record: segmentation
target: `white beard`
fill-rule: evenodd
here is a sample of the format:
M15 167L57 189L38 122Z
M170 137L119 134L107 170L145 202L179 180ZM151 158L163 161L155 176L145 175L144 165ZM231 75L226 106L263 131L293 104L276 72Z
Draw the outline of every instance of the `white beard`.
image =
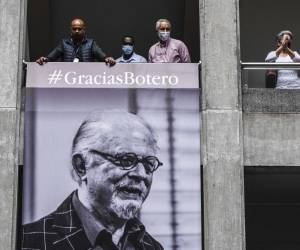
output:
M118 217L126 220L133 219L140 209L142 205L142 201L130 200L123 200L114 195L112 198L111 207L111 209L115 212Z

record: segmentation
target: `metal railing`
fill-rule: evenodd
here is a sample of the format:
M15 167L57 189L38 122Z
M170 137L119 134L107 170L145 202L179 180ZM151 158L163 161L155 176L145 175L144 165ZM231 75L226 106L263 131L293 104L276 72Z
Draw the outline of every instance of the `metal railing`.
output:
M241 68L243 70L285 70L283 69L290 70L300 70L300 63L284 63L258 62L240 62Z
M291 70L300 71L300 62L294 63L286 63L264 62L240 62L242 82L242 85L246 88L276 88L277 74L273 71L282 70Z

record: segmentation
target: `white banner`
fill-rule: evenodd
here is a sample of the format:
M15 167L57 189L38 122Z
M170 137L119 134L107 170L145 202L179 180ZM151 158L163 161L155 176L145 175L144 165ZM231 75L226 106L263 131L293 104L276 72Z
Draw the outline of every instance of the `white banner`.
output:
M26 86L32 88L184 88L182 89L198 88L199 84L198 69L198 64L194 63L184 64L173 63L155 64L145 63L117 64L111 68L103 63L72 63L52 62L41 66L36 63L27 63L27 73Z

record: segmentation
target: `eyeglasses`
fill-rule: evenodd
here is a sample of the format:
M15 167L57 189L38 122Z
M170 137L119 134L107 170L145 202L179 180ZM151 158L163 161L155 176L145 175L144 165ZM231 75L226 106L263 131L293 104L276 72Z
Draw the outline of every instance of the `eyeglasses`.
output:
M142 163L146 171L152 173L158 169L158 167L163 165L163 163L159 161L157 157L153 156L140 157L134 153L119 153L115 155L114 156L109 154L105 153L95 150L90 150L90 152L99 155L110 162L119 167L123 170L129 170L135 168L139 162Z

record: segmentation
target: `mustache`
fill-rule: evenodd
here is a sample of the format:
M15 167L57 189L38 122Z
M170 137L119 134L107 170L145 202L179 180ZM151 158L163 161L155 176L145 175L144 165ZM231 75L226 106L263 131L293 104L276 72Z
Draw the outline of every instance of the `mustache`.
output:
M122 181L116 184L116 190L130 190L134 192L140 193L140 194L144 199L145 197L145 196L148 192L148 187L142 182L138 183L133 181Z

